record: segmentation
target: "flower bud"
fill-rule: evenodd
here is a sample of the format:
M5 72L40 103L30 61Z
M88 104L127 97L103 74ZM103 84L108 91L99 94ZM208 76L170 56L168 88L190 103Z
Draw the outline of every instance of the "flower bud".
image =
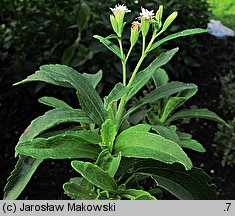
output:
M177 17L178 13L179 12L173 12L165 21L163 25L163 26L162 30L165 31L175 19Z
M142 35L145 37L147 34L149 30L150 26L153 21L153 18L154 14L153 10L149 11L146 9L142 7L141 6L141 11L140 15L141 25Z
M131 12L125 5L119 5L119 4L114 7L116 8L110 8L112 11L114 15L111 15L110 18L111 23L114 31L116 32L119 37L121 37L123 31L124 23L123 24L124 20L124 17L126 13ZM115 19L116 23L114 21Z
M136 43L138 39L141 28L141 23L137 22L139 21L135 21L132 23L131 30L131 34L130 38L131 46L133 47Z
M153 31L155 35L160 29L162 25L162 21L163 7L164 6L160 5L158 11L156 13L155 18L155 22L153 24Z

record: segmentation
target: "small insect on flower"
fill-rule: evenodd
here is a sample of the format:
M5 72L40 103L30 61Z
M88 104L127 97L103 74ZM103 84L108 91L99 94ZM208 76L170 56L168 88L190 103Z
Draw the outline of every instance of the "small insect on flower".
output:
M142 7L141 8L140 18L142 18L152 21L152 20L154 16L154 11L152 10L150 11Z

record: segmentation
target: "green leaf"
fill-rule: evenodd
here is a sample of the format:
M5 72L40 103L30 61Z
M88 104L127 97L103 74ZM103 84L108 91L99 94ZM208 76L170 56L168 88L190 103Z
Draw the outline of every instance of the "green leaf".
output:
M117 186L116 182L113 177L112 177L106 172L102 169L96 165L93 164L89 162L73 161L72 162L72 167L83 176L86 180L90 182L94 185L102 189L110 192L114 192L117 190Z
M160 119L161 122L163 123L167 120L168 116L172 114L174 110L175 110L182 105L187 101L187 98L183 97L171 97L167 102L164 108L163 113Z
M216 186L212 182L212 178L206 174L203 170L195 167L188 171L185 171L182 166L178 165L179 164L167 165L159 162L148 160L140 160L135 164L133 169L136 174L140 174L152 177L156 182L157 186L165 189L175 196L180 199L187 200L211 200L216 199Z
M54 109L47 112L42 116L40 116L32 121L30 125L29 125L21 136L19 140L19 143L27 141L31 141L32 139L40 134L45 131L53 127L62 123L72 122L83 123L92 123L92 120L88 117L87 116L85 112L79 109L67 110L69 109Z
M92 86L87 80L86 78L72 68L65 65L61 65L57 64L53 65L44 65L40 67L40 71L28 77L24 80L15 84L19 84L32 81L45 81L45 82L66 87L73 87L77 90L77 94L82 108L91 118L97 125L101 126L101 125L106 117L106 113L104 109L102 100L98 94Z
M81 74L90 82L94 89L95 89L100 81L101 81L103 74L102 70L99 70L98 72L94 74L89 74L85 73Z
M151 128L151 126L147 124L140 124L136 125L132 127L131 127L124 131L118 136L118 139L120 135L121 137L121 134L124 135L125 133L134 132L139 132L137 131L142 132L148 132Z
M126 130L121 133L116 140L114 147L114 156L121 152L123 157L145 158L149 158L161 161L168 164L176 163L180 163L184 165L187 171L192 168L192 163L190 159L178 144L159 135L150 133L143 131L139 130L135 130L134 127Z
M176 132L169 128L162 125L154 125L150 127L154 130L155 130L158 134L167 139L171 140L176 143L180 146L182 146L181 142Z
M69 179L71 180L63 185L63 189L65 190L66 195L67 195L73 199L84 200L94 200L97 196L97 192L96 194L95 188L92 184L82 177L75 177Z
M181 139L181 143L183 148L187 148L198 152L202 153L206 152L206 149L198 142L196 141L198 140L190 139Z
M188 133L177 131L177 133L180 139L191 139L192 137L192 135Z
M91 136L97 136L95 132L89 131L69 131L58 135L47 138L37 138L30 141L23 142L19 143L16 147L16 151L20 154L30 156L34 158L41 159L45 159L50 158L55 159L86 158L90 158L92 159L97 158L100 152L100 149L98 145L94 145L94 141ZM95 140L95 144L99 144L97 143L101 140Z
M45 131L50 128L59 124L67 122L74 122L93 123L88 116L81 110L73 110L55 109L45 113L44 115L37 118L31 122L31 123L25 131L21 136L17 145L22 142L32 141L31 140ZM35 159L25 156L20 156L18 160L17 164L11 175L8 179L8 182L5 188L5 199L16 199L20 194L23 190L36 170L39 165L43 160Z
M125 190L122 194L119 195L122 197L132 200L155 200L157 199L148 192L143 190L130 189Z
M176 53L179 49L180 48L175 48L173 49L168 51L160 54L147 68L137 74L131 86L130 92L127 95L127 101L133 97L149 80L157 69L162 66L168 63L171 59Z
M90 8L86 2L82 1L78 7L76 13L77 11L77 23L79 27L80 32L81 31L85 29L89 21L91 16L91 12Z
M190 118L201 118L206 119L220 123L227 126L227 123L221 118L216 114L213 112L209 110L204 108L205 109L187 109L179 111L170 117L167 121L168 123L179 119Z
M138 110L130 115L128 120L129 120L131 124L132 122L132 125L135 125L142 121L148 113L148 110L143 109L139 109L141 110Z
M69 83L64 81L57 81L49 75L49 74L44 71L38 70L40 71L37 71L33 74L29 76L25 79L21 81L14 84L12 85L14 86L27 83L29 82L40 81L55 85L61 86L64 87L70 88L74 87Z
M122 55L119 47L107 39L103 37L98 35L94 35L93 37L97 39L110 50L115 54L121 59L124 60L122 57Z
M161 31L165 31L175 19L177 17L178 13L179 12L173 12L165 21L164 23Z
M63 53L62 58L61 60L62 64L69 65L71 62L74 56L76 50L78 46L79 42L79 38L74 42L75 43L65 49Z
M169 78L165 70L160 68L156 70L153 75L153 80L155 84L155 85L157 88L163 85L165 85L169 82Z
M149 51L151 51L155 49L161 45L162 44L170 40L172 40L176 38L185 36L197 34L206 33L207 31L206 29L196 28L192 29L190 29L184 30L180 32L172 34L160 40L159 40L152 45Z
M130 109L128 111L126 115L127 115L135 111L146 104L151 103L155 103L160 99L171 96L172 95L178 93L182 91L189 90L195 91L197 90L197 86L194 84L188 84L176 81L177 82L171 82L158 88L154 90L148 94L143 98L134 106Z
M44 96L46 97L42 97L38 99L39 102L46 105L59 109L61 108L62 109L73 109L72 107L65 102L54 97L50 97Z
M100 154L96 162L96 166L97 165L103 169L103 170L108 172L108 174L112 177L114 177L119 167L121 160L121 151L117 157L112 156L112 154L107 150L109 149L104 149Z
M111 102L117 101L123 97L129 90L128 88L121 83L117 83L107 97L105 98L104 103L104 107L107 111L109 109L111 104L113 103Z
M15 200L21 193L24 189L34 173L43 160L36 159L38 160L36 160L30 157L24 156L22 155L21 157L20 155L14 170L11 173L7 180L7 183L4 189L4 199L9 200Z
M93 192L89 191L85 189L84 188L84 187L79 184L72 182L68 182L63 185L63 188L68 196L72 197L76 199L83 200L94 200L96 198L97 194Z
M110 151L111 152L112 152L114 140L115 140L117 133L117 126L115 121L111 119L107 119L102 125L101 130L102 146L107 146Z

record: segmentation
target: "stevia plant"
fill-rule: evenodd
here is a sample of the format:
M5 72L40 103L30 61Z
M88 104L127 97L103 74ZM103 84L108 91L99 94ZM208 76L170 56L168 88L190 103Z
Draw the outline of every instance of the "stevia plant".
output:
M162 68L177 52L178 48L162 53L154 59L152 63L144 69L140 70L141 65L147 55L162 44L175 38L195 34L205 33L206 30L197 28L185 30L160 39L158 37L165 32L177 16L177 12L172 13L163 23L162 19L163 5L156 12L141 8L140 18L133 22L131 27L129 52L124 53L123 45L123 30L125 26L124 18L126 13L131 12L125 5L118 5L111 9L110 21L115 34L104 37L97 35L93 36L120 58L123 72L123 78L122 83L117 83L103 101L95 89L102 77L102 70L94 74L79 73L68 66L55 64L41 66L39 70L22 81L15 84L16 85L34 81L40 81L64 87L75 89L81 108L74 108L63 101L53 97L42 97L38 101L54 108L32 121L21 136L15 150L18 161L15 168L12 172L5 189L5 199L16 199L25 187L40 164L46 159L73 159L71 165L81 176L75 177L63 185L65 193L70 197L76 199L129 199L133 200L146 199L157 199L154 190L144 190L140 182L147 178L151 178L155 181L155 185L170 192L179 199L216 199L216 190L211 178L201 169L194 167L191 160L184 151L185 148L201 152L205 151L202 145L192 138L190 134L180 132L172 122L184 118L206 118L226 125L226 122L214 113L206 109L177 110L182 105L196 93L197 85L178 82L169 82L167 74ZM126 73L126 66L134 46L140 37L142 41L142 53L129 79ZM156 88L128 109L128 103L152 78L154 81ZM71 127L66 127L62 130L47 131L57 125L70 122L75 124ZM140 108L147 104L149 108L145 110ZM143 113L141 119L138 114L140 109Z

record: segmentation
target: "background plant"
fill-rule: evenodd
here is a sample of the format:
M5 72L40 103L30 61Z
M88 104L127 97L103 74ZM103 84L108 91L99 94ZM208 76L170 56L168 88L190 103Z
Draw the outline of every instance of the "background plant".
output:
M215 149L214 153L221 161L222 166L229 166L234 167L235 161L235 129L235 119L233 118L232 120L228 121L228 123L230 126L230 128L226 127L225 127L222 125L218 125L218 130L215 136L215 140L216 144L214 145Z
M167 29L177 16L177 12L172 13L166 20L162 21L163 6L160 6L155 16L152 11L142 9L140 21L141 29L138 23L132 24L129 53L123 51L122 36L124 25L123 20L125 13L129 12L125 6L117 6L110 17L115 34L104 37L96 35L95 37L117 56L121 60L123 75L123 83L117 83L103 101L95 90L102 76L101 70L93 75L79 73L73 69L64 65L44 65L36 72L17 84L34 81L41 81L52 84L75 89L82 109L75 109L63 101L53 97L43 97L38 101L54 108L33 121L21 136L16 148L16 154L19 154L19 159L15 169L12 173L5 188L5 198L16 198L24 188L43 159L53 158L58 159L74 158L79 160L72 161L72 167L81 174L83 178L74 178L63 186L66 192L71 198L88 199L156 199L147 191L142 190L138 183L142 179L150 177L157 182L159 186L166 189L180 199L215 199L215 189L213 184L208 184L212 179L198 168L193 168L191 160L182 149L187 148L201 152L205 151L201 144L191 139L191 135L178 132L171 122L179 119L196 117L207 118L227 125L224 121L214 113L206 109L174 111L194 95L197 90L197 85L178 82L169 82L166 72L159 68L168 62L178 50L178 48L162 53L148 66L144 70L139 71L141 64L149 53L165 42L176 38L194 34L205 33L204 29L189 29L168 36L155 42L156 38ZM129 120L130 115L145 104L159 104L152 111L149 124L139 124L131 126ZM130 78L127 80L126 67L129 56L141 33L142 39L142 53ZM129 109L125 111L125 104L153 77L157 89L151 92ZM59 124L68 122L80 123L72 127L47 133L47 130ZM117 40L119 47L109 40ZM83 162L84 158L91 159L91 162ZM146 37L149 32L152 36L150 40ZM154 29L151 33L150 26ZM174 176L168 175L173 172ZM162 181L162 177L167 180Z
M217 157L221 159L221 163L223 167L227 165L233 167L235 163L235 135L234 131L235 121L234 117L235 113L235 85L234 80L235 82L235 77L231 70L231 72L225 75L220 77L221 87L220 104L220 108L225 114L228 119L232 119L227 123L229 123L231 127L229 128L222 125L217 126L219 130L218 130L215 136L215 140L216 144L214 145L215 149L214 153Z

